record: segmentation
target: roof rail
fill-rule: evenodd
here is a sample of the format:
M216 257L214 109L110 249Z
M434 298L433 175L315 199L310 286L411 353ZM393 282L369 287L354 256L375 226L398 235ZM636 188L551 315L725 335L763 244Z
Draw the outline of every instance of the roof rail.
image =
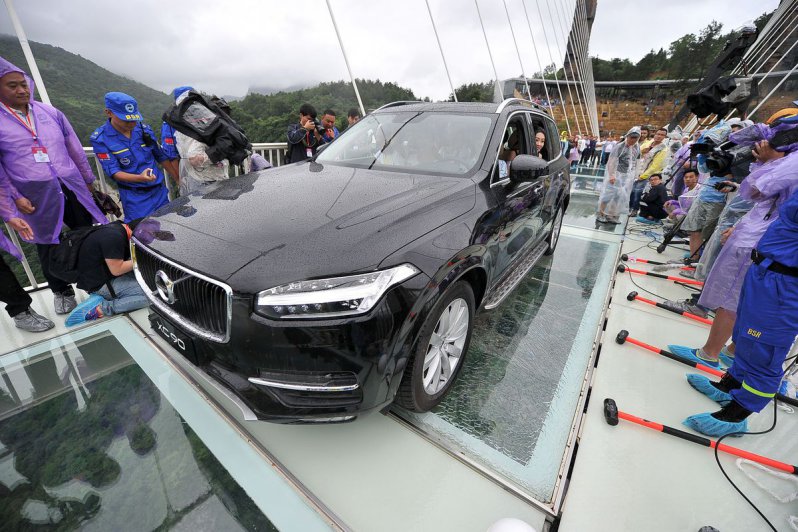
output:
M501 102L494 113L499 114L509 105L514 104L518 104L535 108L536 109L548 113L548 110L543 106L529 100L517 98L508 98Z
M426 103L420 100L415 101L397 101L386 104L374 110L377 111L392 107L421 103Z

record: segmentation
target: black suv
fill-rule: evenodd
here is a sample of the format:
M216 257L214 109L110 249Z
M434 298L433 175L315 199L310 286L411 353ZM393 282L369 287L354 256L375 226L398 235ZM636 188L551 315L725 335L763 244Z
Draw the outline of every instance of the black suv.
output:
M475 312L498 306L543 254L553 253L569 198L568 164L561 153L557 128L544 109L520 100L507 100L501 104L396 102L375 111L347 130L312 160L231 179L202 192L173 201L140 224L133 238L135 273L152 304L151 325L185 356L223 386L260 419L281 422L343 422L370 410L385 408L395 401L409 410L427 411L439 403L458 375L467 353Z

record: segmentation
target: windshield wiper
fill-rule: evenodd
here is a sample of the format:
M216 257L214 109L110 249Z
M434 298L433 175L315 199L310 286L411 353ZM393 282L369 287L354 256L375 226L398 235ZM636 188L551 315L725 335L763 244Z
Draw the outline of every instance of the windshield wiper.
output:
M422 114L422 112L418 112L399 127L395 133L391 137L386 140L384 144L377 152L373 162L369 165L367 169L372 169L372 168L379 158L384 152L385 149L389 146L392 141L404 127L417 117Z

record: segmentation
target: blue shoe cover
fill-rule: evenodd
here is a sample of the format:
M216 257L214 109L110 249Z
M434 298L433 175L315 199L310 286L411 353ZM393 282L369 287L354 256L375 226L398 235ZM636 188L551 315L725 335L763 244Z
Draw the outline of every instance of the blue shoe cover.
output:
M736 423L723 421L716 419L709 413L703 413L690 416L683 421L684 425L702 434L712 437L718 437L737 432L747 432L748 428L747 419ZM741 434L734 434L735 438L743 435Z
M86 317L88 313L94 309L104 301L104 298L99 295L95 294L90 296L87 300L79 304L69 315L66 320L65 325L68 327L78 325L87 321Z
M727 355L724 351L721 351L719 355L720 362L727 368L732 366L734 362L734 357L731 357Z
M723 406L732 400L730 394L724 392L714 387L706 376L697 374L687 374L687 381L693 388Z
M718 368L720 364L719 361L710 361L702 359L696 356L698 349L696 348L692 348L685 346L670 344L667 347L670 352L681 358L702 364L711 367Z
M661 222L658 220L650 220L642 216L637 216L636 218L636 222L651 225L661 225Z

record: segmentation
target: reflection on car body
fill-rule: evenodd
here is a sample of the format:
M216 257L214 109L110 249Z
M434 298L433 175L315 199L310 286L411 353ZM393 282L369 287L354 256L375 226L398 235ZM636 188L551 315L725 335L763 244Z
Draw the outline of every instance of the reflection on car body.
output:
M551 142L547 153L559 153L555 123L543 109L518 99L497 104L400 102L382 107L351 127L313 160L231 179L166 207L140 225L134 237L136 275L151 300L155 327L186 344L185 355L249 407L261 419L282 422L343 422L394 403L416 411L427 411L441 401L463 365L476 312L497 307L541 256L554 250L569 197L567 161L561 157L549 161L537 156L533 132L543 128ZM175 280L172 302L159 295L156 278ZM513 133L512 160L508 158L508 130Z

